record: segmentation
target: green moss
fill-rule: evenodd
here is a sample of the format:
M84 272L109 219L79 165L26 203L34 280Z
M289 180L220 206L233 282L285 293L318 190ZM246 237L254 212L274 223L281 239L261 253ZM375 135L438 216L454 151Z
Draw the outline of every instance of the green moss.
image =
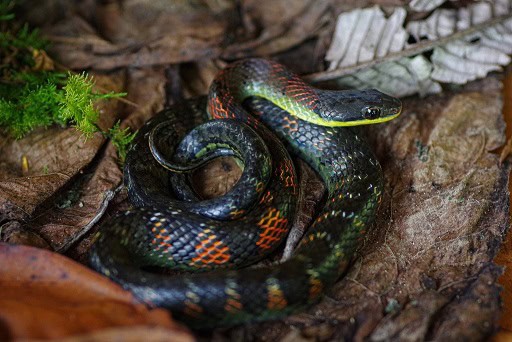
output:
M123 164L125 160L127 152L132 142L136 135L136 132L131 133L129 128L121 129L120 126L120 122L118 122L107 132L107 137L110 138L114 146L116 147L120 163Z
M124 160L128 146L133 139L134 134L129 133L128 129L121 130L118 124L106 132L102 131L97 124L99 113L94 107L96 101L114 98L127 95L123 93L97 93L93 91L94 83L93 78L84 73L78 74L36 70L34 57L38 52L46 48L48 43L41 38L37 30L32 30L26 24L18 27L13 22L14 16L10 13L15 5L15 1L0 0L0 60L5 62L0 64L0 129L19 140L36 128L58 125L62 126L73 125L87 138L98 131L111 140L118 150L120 160ZM7 20L10 25L4 25Z
M46 127L56 124L63 126L69 124L73 125L87 137L100 130L97 125L99 114L94 107L94 102L99 99L105 99L124 96L124 93L97 94L92 91L94 83L92 79L85 74L75 75L71 74L67 76L59 74L53 75L49 72L38 72L30 74L26 73L18 74L13 77L14 81L10 83L5 83L0 86L0 125L6 132L19 139L34 129L40 127ZM64 86L58 84L63 82Z
M60 91L50 77L46 80L42 80L23 82L23 81L4 84L0 85L0 126L11 135L17 138L21 138L26 134L36 128L49 126L55 123L65 124L66 123L58 118L59 105L61 100ZM20 78L25 77L17 75Z

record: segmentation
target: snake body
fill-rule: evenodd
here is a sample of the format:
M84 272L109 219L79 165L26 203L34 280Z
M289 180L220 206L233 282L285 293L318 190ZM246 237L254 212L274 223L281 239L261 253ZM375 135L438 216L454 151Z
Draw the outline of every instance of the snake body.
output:
M343 273L374 217L382 191L382 178L380 166L367 144L348 126L387 121L400 114L400 101L374 90L358 91L328 91L313 88L279 64L263 59L248 59L233 64L224 69L211 85L208 98L186 101L158 114L140 130L126 161L125 180L131 200L136 207L104 223L91 253L91 266L131 291L144 302L170 309L175 317L196 328L223 326L281 317L314 303ZM293 254L287 261L262 267L244 267L273 252L285 237L293 219L298 194L297 180L291 159L279 140L283 140L289 152L309 163L326 185L325 203ZM200 163L220 155L232 155L242 164L243 172L239 181L225 196L202 201L194 192L185 173L168 173L162 165L171 169L192 163ZM205 269L210 272L184 273L170 276L148 271L147 266L173 267L179 270ZM153 138L157 153L151 153L149 140ZM172 156L155 160L153 156ZM230 265L240 269L227 269Z

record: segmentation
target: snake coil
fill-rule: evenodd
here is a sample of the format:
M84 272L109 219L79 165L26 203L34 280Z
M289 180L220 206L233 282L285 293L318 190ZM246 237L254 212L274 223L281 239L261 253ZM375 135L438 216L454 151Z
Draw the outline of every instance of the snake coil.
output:
M175 317L197 329L278 318L314 303L343 273L374 217L382 191L382 176L380 166L367 144L349 126L386 121L400 115L401 102L375 90L351 91L331 91L312 88L281 65L264 59L247 59L228 66L214 80L207 98L186 101L161 112L141 128L125 163L125 182L134 208L104 223L91 252L91 264L98 271L114 280L149 304L169 308ZM285 262L257 268L245 267L274 251L286 236L294 215L298 193L295 171L287 151L310 164L326 185L325 203L292 256ZM224 196L206 200L199 198L190 184L186 171L221 155L231 155L241 163L244 172L237 184ZM171 267L179 270L206 269L210 272L181 273L171 276L148 271L148 266Z

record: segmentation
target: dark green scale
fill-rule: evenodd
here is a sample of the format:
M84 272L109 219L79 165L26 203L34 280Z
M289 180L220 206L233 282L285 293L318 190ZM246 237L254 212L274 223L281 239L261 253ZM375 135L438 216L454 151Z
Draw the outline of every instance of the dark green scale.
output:
M142 208L123 214L102 226L102 234L90 255L93 267L112 278L145 302L170 309L175 317L196 328L222 326L281 317L315 302L327 288L333 284L345 270L375 214L382 190L381 169L371 150L353 129L334 126L383 122L399 115L401 108L399 101L376 91L322 91L310 87L277 63L259 59L237 62L224 70L212 84L207 107L204 100L186 102L159 114L140 131L136 144L128 155L125 171L126 182L133 202ZM150 264L163 265L172 253L185 255L185 261L198 256L196 247L206 231L215 230L217 237L234 252L232 263L240 265L256 260L261 251L254 247L261 230L261 220L270 208L293 214L297 195L295 187L285 186L271 177L265 189L273 194L272 201L250 205L244 194L255 195L253 178L266 179L266 167L244 170L247 182L241 181L230 191L234 199L217 198L217 212L231 212L238 203L244 203L247 214L229 222L224 216L218 221L201 215L189 201L195 198L185 175L171 176L152 158L147 140L153 131L158 150L167 156L162 164L179 167L223 154L235 156L247 167L249 158L261 152L264 161L266 153L264 148L257 148L244 156L247 131L261 135L266 144L275 175L276 166L288 157L281 144L273 138L262 125L248 115L241 105L244 100L247 107L284 142L291 153L304 160L316 171L326 185L325 204L292 257L284 263L263 267L232 270L221 268L209 272L167 276L144 271L141 267ZM181 137L204 119L204 108L208 108L211 118L238 118L250 126L241 125L240 137L228 138L226 132L238 132L238 124L231 125L230 120L219 120L220 124L203 125L185 145L178 147ZM173 245L167 249L150 244L155 237L148 232L156 221L161 223L162 242ZM176 201L174 192L178 192L186 205ZM246 98L251 95L263 96L267 99ZM228 225L236 226L237 230L229 232ZM214 145L226 152L215 152ZM177 147L178 156L170 157ZM224 210L220 204L224 203L229 208ZM172 243L166 238L172 234Z

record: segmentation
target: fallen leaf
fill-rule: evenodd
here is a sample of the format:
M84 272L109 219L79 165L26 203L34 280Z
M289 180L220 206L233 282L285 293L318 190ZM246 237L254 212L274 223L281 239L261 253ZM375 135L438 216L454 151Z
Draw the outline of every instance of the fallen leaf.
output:
M59 342L95 342L112 341L135 342L141 341L162 342L184 342L195 341L189 334L178 332L172 329L152 326L130 326L128 327L124 327L104 329L86 334L67 337L59 339ZM34 342L38 340L31 339L30 342Z
M326 24L326 16L330 1L324 0L312 2L307 0L296 1L292 2L284 1L277 1L262 0L258 1L245 1L243 7L245 15L252 17L249 21L257 23L258 26L263 28L256 38L242 42L233 44L225 49L223 53L223 57L228 59L239 58L249 55L267 55L286 50L316 35L321 27ZM244 32L245 35L251 32Z
M74 127L66 128L52 127L50 128L37 130L20 140L4 137L1 146L0 167L0 221L4 222L15 221L25 223L41 217L49 210L59 207L64 208L81 205L77 193L70 184L76 178L83 178L83 172L95 157L105 140L99 133L86 140ZM105 129L113 125L119 102L114 100L106 102L100 102L97 106L100 116L99 126ZM54 231L49 235L43 233L39 230L34 230L29 234L37 234L54 248L66 237L66 233L61 231ZM114 90L119 89L120 79L116 79L112 76L108 77L97 75L95 79L97 85L103 87ZM35 240L27 239L18 240L18 242L24 241L29 242ZM58 200L54 202L57 196Z
M442 92L441 83L463 84L486 76L489 72L499 70L510 62L512 31L512 14L509 0L497 0L492 2L479 1L457 9L438 8L425 19L412 21L407 15L406 8L397 7L388 16L380 7L360 8L339 14L330 46L325 56L329 66L326 71L316 73L306 76L311 81L323 81L332 80L338 87L359 88L377 88L386 93L401 97L419 93L423 95Z
M500 277L499 282L503 287L503 290L501 294L503 302L503 309L500 321L500 326L502 329L495 340L496 341L506 341L512 337L512 262L512 235L509 231L498 255L495 260L497 264L504 266L504 274ZM509 139L507 146L503 149L501 157L505 156L503 153L510 145L512 134L512 74L509 70L505 78L504 83L503 95L504 97L504 108L503 112L505 120L507 124L507 135ZM512 195L512 183L509 182L509 191ZM502 162L506 160L506 158L502 158ZM508 156L508 160L510 160L510 156Z
M409 4L409 7L414 11L420 12L424 11L426 12L431 11L436 8L443 4L446 0L411 0Z
M60 62L73 69L82 69L93 68L97 70L108 70L121 67L138 67L154 65L164 65L215 57L219 53L229 21L229 9L225 15L212 13L208 7L196 6L189 6L185 3L175 3L170 7L168 2L154 1L124 1L121 12L108 12L112 9L105 8L108 13L90 17L90 23L79 12L61 17L59 21L46 27L42 30L53 43L50 51ZM120 40L118 43L99 35L91 22L103 17L103 22L110 20L119 24L114 26L119 32L103 26L110 38ZM96 3L90 2L81 10L87 14L96 13ZM73 3L61 3L61 10L73 13L77 5Z
M33 53L33 57L35 65L33 66L33 70L42 71L54 70L55 68L53 60L50 58L44 50L40 50L34 49L32 55Z
M98 332L107 328L126 326L132 327L141 325L157 327L168 331L168 339L176 339L185 341L193 340L184 328L172 322L167 312L159 309L149 310L145 305L137 303L132 295L106 278L67 258L52 252L25 246L12 246L0 242L0 271L2 275L0 282L0 335L6 339L51 339L94 332L98 336L110 336Z

